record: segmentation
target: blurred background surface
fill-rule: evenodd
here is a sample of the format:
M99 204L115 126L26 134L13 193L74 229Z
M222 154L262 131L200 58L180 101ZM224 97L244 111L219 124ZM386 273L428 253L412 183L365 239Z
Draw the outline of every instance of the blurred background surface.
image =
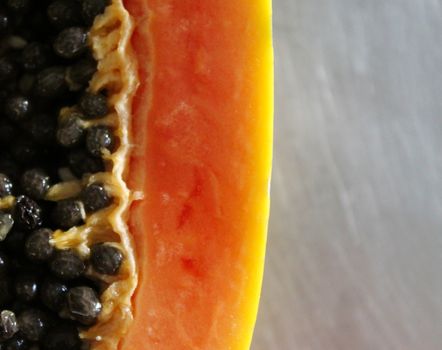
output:
M274 32L276 87L275 144L272 196L272 207L265 278L261 306L252 350L442 350L442 10L441 0L274 0Z

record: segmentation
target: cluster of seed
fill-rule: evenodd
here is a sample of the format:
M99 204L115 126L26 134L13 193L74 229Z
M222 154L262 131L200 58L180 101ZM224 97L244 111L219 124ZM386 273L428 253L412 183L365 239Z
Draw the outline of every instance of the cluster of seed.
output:
M89 259L85 260L73 249L59 250L52 245L54 230L66 230L84 223L87 216L111 205L114 200L103 183L97 182L89 184L73 197L53 202L47 197L53 186L68 180L80 179L105 170L106 166L103 156L115 149L115 137L112 128L98 122L109 113L106 92L91 93L87 91L88 84L97 67L88 47L88 31L96 16L102 13L108 4L108 0L1 0L0 5L0 350L77 350L88 348L79 338L79 329L90 327L96 322L102 308L99 295L105 287L100 281L92 279L86 270L91 270L98 274L117 275L123 260L123 253L111 244L104 242L92 245Z

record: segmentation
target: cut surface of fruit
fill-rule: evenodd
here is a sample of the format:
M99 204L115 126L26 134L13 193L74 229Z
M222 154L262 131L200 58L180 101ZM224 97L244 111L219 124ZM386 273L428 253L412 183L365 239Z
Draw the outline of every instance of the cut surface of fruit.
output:
M0 7L0 217L0 348L59 350L242 350L250 346L261 286L268 215L271 156L273 85L270 0L105 0L47 0L37 1L7 0Z
M139 282L133 299L134 321L122 342L121 349L246 349L250 344L261 284L268 213L271 152L272 78L270 1L241 1L125 0L125 5L134 20L133 48L138 61L139 87L134 98L132 127L134 147L130 167L129 186L135 191L143 191L144 199L133 203L130 213L130 230L135 242Z

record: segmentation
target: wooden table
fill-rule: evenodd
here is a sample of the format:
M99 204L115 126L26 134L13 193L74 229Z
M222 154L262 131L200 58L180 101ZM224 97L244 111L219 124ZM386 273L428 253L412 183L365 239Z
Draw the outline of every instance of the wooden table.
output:
M442 0L274 0L274 22L276 65L276 120L272 210L266 271L261 307L252 350L440 350L442 346Z

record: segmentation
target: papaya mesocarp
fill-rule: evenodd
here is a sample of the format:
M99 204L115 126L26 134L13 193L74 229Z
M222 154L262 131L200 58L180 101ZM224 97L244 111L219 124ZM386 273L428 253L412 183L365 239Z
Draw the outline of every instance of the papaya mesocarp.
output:
M270 1L172 0L69 0L39 1L9 0L0 5L0 243L0 348L13 349L78 350L88 348L95 350L195 350L249 349L255 322L262 279L268 216L272 142L273 68Z

